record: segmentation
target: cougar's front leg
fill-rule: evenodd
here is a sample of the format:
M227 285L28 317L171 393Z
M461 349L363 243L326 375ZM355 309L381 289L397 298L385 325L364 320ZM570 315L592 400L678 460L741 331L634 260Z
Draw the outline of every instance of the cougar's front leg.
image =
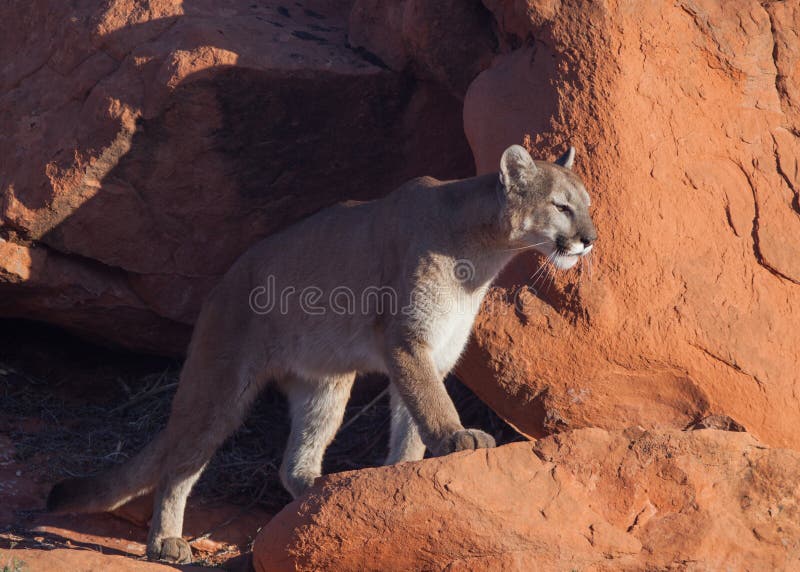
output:
M391 417L389 452L384 464L389 466L400 462L421 460L424 456L425 446L421 439L417 425L399 393L393 384L389 384Z
M423 443L434 455L439 456L462 450L495 447L495 442L491 436L482 431L474 429L465 429L461 423L455 407L446 390L432 358L430 350L425 344L417 342L403 342L389 350L389 367L391 380L417 424Z

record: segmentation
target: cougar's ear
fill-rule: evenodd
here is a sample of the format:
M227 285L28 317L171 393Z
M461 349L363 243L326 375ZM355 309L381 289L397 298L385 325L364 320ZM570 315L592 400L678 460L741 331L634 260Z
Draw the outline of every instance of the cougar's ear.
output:
M572 169L574 163L575 153L575 148L571 145L566 152L554 162L559 165L568 169Z
M519 187L536 173L537 168L528 151L523 147L519 145L512 145L505 150L501 158L500 165L500 180L504 187L511 189Z

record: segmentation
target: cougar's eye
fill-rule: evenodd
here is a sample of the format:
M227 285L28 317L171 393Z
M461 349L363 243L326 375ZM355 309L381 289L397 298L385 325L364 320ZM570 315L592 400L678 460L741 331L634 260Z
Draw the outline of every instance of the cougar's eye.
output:
M557 203L553 203L555 207L556 207L558 211L569 215L572 216L572 210L568 205Z

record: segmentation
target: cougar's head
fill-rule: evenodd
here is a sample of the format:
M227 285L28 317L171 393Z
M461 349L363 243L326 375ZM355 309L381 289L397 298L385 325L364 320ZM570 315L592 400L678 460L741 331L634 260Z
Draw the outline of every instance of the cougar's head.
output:
M581 256L588 254L591 250L597 234L589 213L590 199L579 177L571 171L575 153L572 147L554 163L534 161L526 150L518 145L512 145L502 154L500 169L500 183L505 204L504 209L509 242L512 247L519 248L531 247L549 258L559 269L568 269L575 265Z

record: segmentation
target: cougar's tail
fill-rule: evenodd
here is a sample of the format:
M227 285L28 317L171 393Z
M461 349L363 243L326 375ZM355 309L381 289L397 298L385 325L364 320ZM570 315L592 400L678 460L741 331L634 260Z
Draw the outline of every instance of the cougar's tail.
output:
M105 473L92 477L67 479L55 485L49 493L47 501L47 511L59 513L75 512L82 513L105 512L114 509L137 497L150 492L155 486L159 478L159 468L162 466L166 445L163 431L140 452L126 463L115 467Z

